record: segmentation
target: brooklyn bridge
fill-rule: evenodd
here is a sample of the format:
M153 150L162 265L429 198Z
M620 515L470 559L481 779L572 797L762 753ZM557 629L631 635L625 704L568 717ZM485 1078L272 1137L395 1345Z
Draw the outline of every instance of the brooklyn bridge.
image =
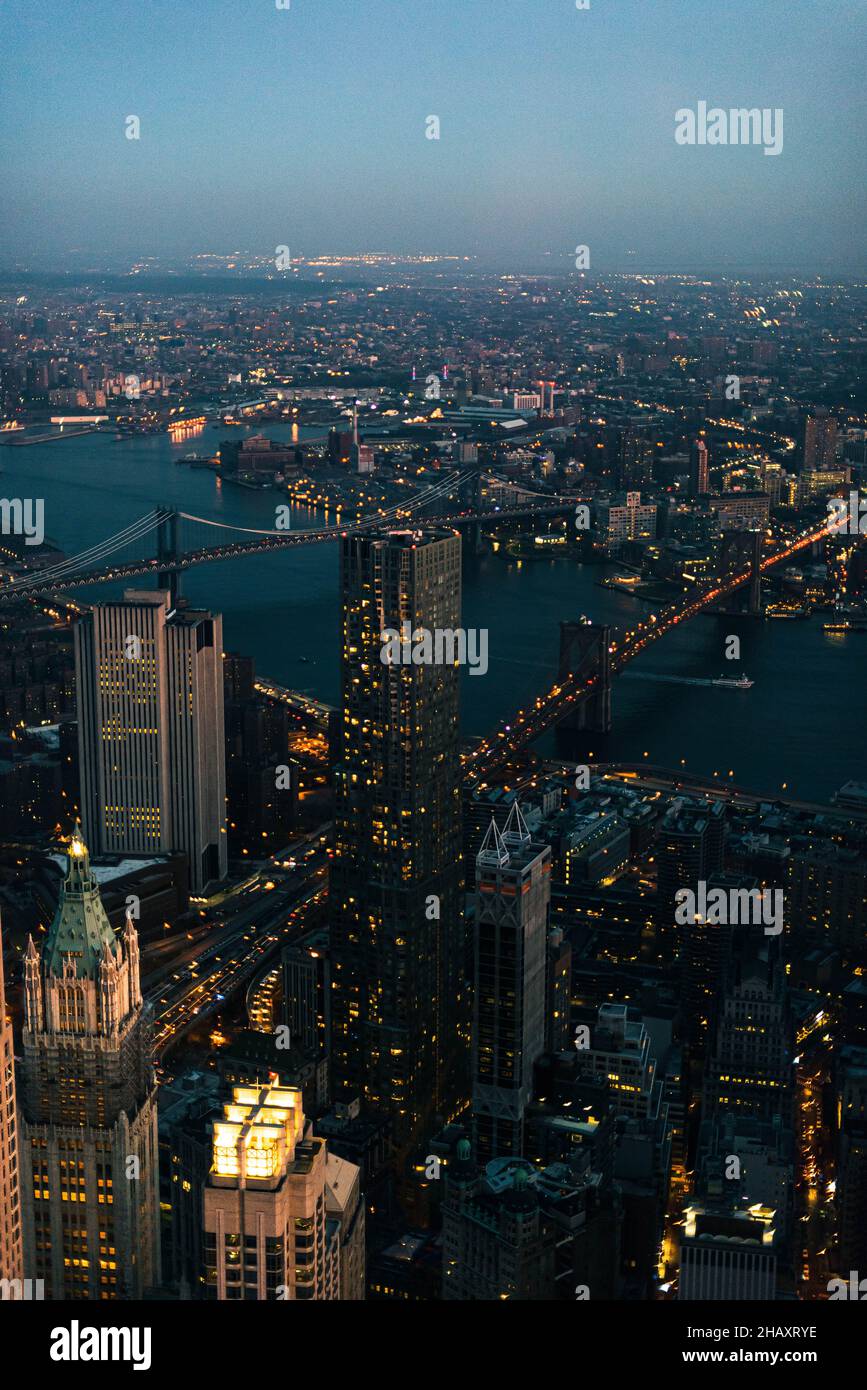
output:
M160 586L176 594L179 574L204 563L330 542L348 534L419 525L478 531L485 525L574 515L577 498L521 493L516 506L482 506L475 495L461 505L461 491L474 493L478 469L449 474L404 502L348 523L312 529L254 530L159 507L103 541L48 568L30 570L0 586L0 604L142 576L155 576ZM666 633L701 613L727 603L740 590L746 591L748 611L761 611L761 575L833 534L829 525L815 523L797 536L776 539L768 531L732 531L723 533L716 576L623 632L588 620L561 623L560 665L556 682L465 755L463 771L468 782L479 786L502 771L513 755L565 720L577 728L605 734L611 727L612 678ZM216 536L211 544L202 544L203 533ZM154 553L129 555L145 546Z
M31 570L0 587L0 602L155 574L162 587L173 588L179 573L209 562L333 541L350 532L364 532L386 527L395 528L415 522L430 526L475 530L487 525L513 520L557 517L574 512L576 500L522 491L517 495L524 500L504 506L483 506L472 500L461 506L460 495L478 481L477 468L458 473L453 472L399 504L347 523L312 529L281 529L257 530L159 507L92 547L50 567ZM432 509L458 497L457 509L442 513ZM148 545L154 554L139 553ZM210 544L204 544L205 536L214 537Z
M469 784L482 785L501 772L515 752L531 744L550 729L567 721L574 727L604 734L611 730L611 691L613 677L673 628L726 601L742 589L750 591L749 609L759 611L761 575L828 537L832 529L826 524L812 528L791 539L764 547L769 538L759 531L729 533L729 543L724 536L720 568L725 571L727 549L734 558L740 553L746 557L743 565L735 562L730 571L698 588L689 596L665 606L622 634L605 625L586 621L561 623L560 669L556 682L530 705L503 722L493 735L480 741L464 759L464 775Z

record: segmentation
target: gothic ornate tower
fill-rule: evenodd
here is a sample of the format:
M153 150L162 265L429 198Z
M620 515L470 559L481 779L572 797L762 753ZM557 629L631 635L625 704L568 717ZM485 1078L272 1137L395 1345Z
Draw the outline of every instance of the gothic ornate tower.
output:
M0 1280L18 1281L23 1277L22 1259L18 1145L16 1136L15 1079L12 1027L6 1016L3 964L2 937L0 932Z
M30 939L25 960L25 1010L23 1080L21 1091L21 1175L25 1264L27 1277L44 1279L48 1299L140 1298L145 1288L159 1282L159 1220L156 1088L149 1055L147 1022L142 1003L137 929L129 918L121 935L116 937L104 910L78 825L68 848L68 874L40 957Z

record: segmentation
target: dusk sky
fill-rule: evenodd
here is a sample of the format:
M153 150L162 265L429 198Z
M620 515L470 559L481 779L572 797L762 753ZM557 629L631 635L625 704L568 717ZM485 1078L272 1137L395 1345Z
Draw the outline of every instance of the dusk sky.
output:
M547 252L564 271L578 242L591 246L591 268L793 268L830 272L863 267L865 4L852 0L591 0L590 11L577 11L573 0L294 0L284 12L271 0L5 0L0 16L4 72L0 90L0 157L4 171L0 231L4 262L57 268L241 250L268 255L288 243L293 255L366 250L466 254L519 269L536 265ZM768 158L760 147L683 147L674 142L675 111L701 102L712 106L784 109L784 149ZM134 113L142 124L138 142L125 138L125 119ZM425 139L427 116L440 117L441 139Z

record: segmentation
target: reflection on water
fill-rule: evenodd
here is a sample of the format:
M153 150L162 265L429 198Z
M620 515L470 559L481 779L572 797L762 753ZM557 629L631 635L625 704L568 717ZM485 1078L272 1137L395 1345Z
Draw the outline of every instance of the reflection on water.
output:
M787 782L789 794L822 801L849 778L867 778L863 713L867 674L867 635L851 634L841 640L823 632L820 618L791 623L708 615L676 629L639 659L635 667L659 673L712 676L728 669L724 658L725 636L739 634L742 657L733 665L756 682L749 692L624 680L615 685L613 734L585 743L551 735L539 745L542 751L601 756L653 762L726 777L770 794ZM95 543L159 504L239 526L273 528L279 493L247 490L175 462L191 449L189 440L162 435L124 440L92 435L47 445L0 450L3 495L45 499L46 534L70 553ZM487 553L464 558L462 626L489 629L489 669L486 680L462 674L462 728L467 736L481 734L535 696L556 674L560 621L583 615L620 625L648 607L597 584L603 570L564 557L522 561ZM253 654L261 671L280 682L336 703L339 685L337 546L329 545L206 565L182 577L183 592L193 601L223 611L226 647ZM195 436L193 447L200 454L213 454L227 431L209 426ZM288 425L264 429L273 438L302 439L315 432ZM322 516L294 507L293 527L320 525ZM98 591L89 588L81 596L91 602Z

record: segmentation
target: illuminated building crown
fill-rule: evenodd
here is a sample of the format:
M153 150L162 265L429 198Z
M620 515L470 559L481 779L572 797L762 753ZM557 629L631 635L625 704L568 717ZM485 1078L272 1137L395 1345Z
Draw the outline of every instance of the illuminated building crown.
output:
M81 834L81 825L77 822L67 851L68 861L66 874L55 915L50 927L42 954L43 972L47 975L59 975L63 973L65 959L71 958L77 976L95 979L107 948L110 955L120 961L122 952L103 906L96 881L92 876L88 851Z

